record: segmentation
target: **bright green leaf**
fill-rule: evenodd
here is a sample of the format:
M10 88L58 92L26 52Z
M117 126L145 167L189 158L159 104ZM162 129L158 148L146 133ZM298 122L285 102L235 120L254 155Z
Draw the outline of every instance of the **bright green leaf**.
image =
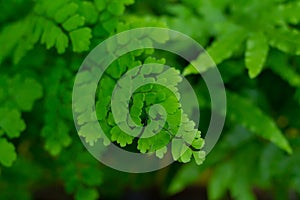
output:
M268 43L267 39L263 33L261 32L257 32L259 33L255 33L251 34L247 41L247 47L245 55L245 59L246 67L249 71L249 75L251 79L255 77L261 72L267 57L268 51Z
M78 8L78 5L76 3L72 2L63 6L55 13L54 18L58 23L63 23L65 21L71 16L75 14Z
M73 51L75 52L79 52L86 51L89 49L90 41L91 37L92 37L91 33L91 29L86 27L85 28L81 28L70 32L70 36L72 43L73 47Z
M79 14L84 17L86 22L89 23L95 23L97 21L98 17L98 13L94 4L88 1L83 1L80 6L79 10Z
M62 24L63 28L68 31L72 31L72 30L76 29L84 24L85 18L77 14L71 17L66 21Z
M125 147L127 144L131 144L133 140L133 136L129 135L125 133L117 126L116 126L112 128L110 132L111 134L111 140L112 142L117 141L117 143L119 143L121 147Z
M56 45L55 45L57 49L57 52L60 54L64 53L66 48L68 47L69 40L67 36L62 32L58 35L56 42Z
M125 7L121 2L115 1L113 1L109 3L108 8L107 6L108 12L109 10L111 14L119 16L120 15L124 12L125 8Z

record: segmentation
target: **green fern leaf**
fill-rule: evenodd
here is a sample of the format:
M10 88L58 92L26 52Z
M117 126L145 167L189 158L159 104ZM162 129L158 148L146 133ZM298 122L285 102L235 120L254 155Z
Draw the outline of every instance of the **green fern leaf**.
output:
M102 24L104 29L109 32L113 32L117 26L119 21L117 17L112 16L108 15L109 16L109 20L108 18L107 20L102 23L104 24Z
M121 147L125 147L127 144L131 144L134 138L134 137L131 136L125 133L117 126L116 126L112 128L110 132L111 136L111 140L112 142L117 141L117 143L119 143Z
M271 69L271 70L277 74L284 80L292 86L298 88L300 87L300 74L296 73L298 72L292 68L288 67L284 67L284 68L281 66L285 66L289 64L287 63L284 64L286 65L282 65L279 63L275 63L270 67Z
M20 60L28 51L32 49L35 43L39 40L41 33L41 28L36 25L37 21L37 17L29 16L19 21L12 23L6 26L1 30L0 37L0 41L2 50L0 53L0 65L6 57L11 54L13 55L13 60L14 64L17 64Z
M148 138L141 138L138 140L138 144L137 149L140 150L141 153L152 152L159 151L163 148L169 143L171 138L168 132L164 131L160 131L160 132L153 136ZM157 153L159 156L159 152Z
M193 151L189 148L188 147L186 151L185 149L185 151L181 156L179 160L183 163L187 163L191 161L191 158L193 154Z
M287 53L296 55L300 55L300 33L298 30L285 27L283 28L275 29L271 29L266 33L268 33L269 43L272 46L282 51Z
M234 52L239 48L246 37L246 33L245 30L241 29L237 29L227 34L215 41L211 46L206 49L207 53L203 53L199 55L199 57L195 60L191 62L191 64L186 67L183 72L183 75L186 76L190 74L196 74L201 73L206 71L210 68L221 63L223 61L231 57ZM197 68L196 70L195 66L199 66L198 70Z
M34 11L38 14L43 16L45 15L50 18L52 18L57 13L59 9L67 5L68 0L42 0L44 1L39 1L34 8Z
M85 18L77 14L75 15L74 15L64 22L62 25L65 30L70 31L74 30L83 25L84 25Z
M268 44L267 39L263 33L262 32L259 32L251 34L247 41L247 47L245 55L245 59L246 67L248 71L250 78L254 78L261 72L267 57L268 51Z
M283 4L278 6L278 13L283 17L286 22L297 25L300 21L300 2L298 1L291 1L293 2L289 2L285 4Z
M91 33L91 29L86 27L84 27L70 32L70 36L72 43L73 47L73 51L75 52L79 52L86 51L89 49L90 41L91 37L92 37Z
M192 143L192 147L194 147L194 148L199 150L203 148L204 144L204 140L202 138L199 138L195 139Z
M145 96L143 93L137 93L133 95L133 104L130 109L130 114L133 120L136 124L141 126L142 124L141 116L143 112L143 108L144 104Z
M57 52L60 54L64 53L66 48L68 47L69 41L68 37L62 32L58 34L56 41L55 47L57 48Z
M17 156L16 154L14 145L9 142L4 138L0 138L0 163L5 166L8 167L12 166L13 162L16 160Z
M118 16L122 14L123 14L123 13L125 9L125 8L124 4L121 3L117 1L113 1L109 3L107 7L107 9L112 15L116 15Z
M45 138L45 148L51 155L55 156L59 154L64 147L66 147L70 145L72 140L68 133L70 132L68 125L62 119L56 123L55 122L55 121L51 123L51 122L54 119L48 120L48 124L43 128L42 132L42 136L46 137ZM52 128L55 127L55 129Z
M172 140L172 146L171 151L172 149L172 155L174 160L178 160L182 155L188 148L185 144L184 140L182 139L178 139L176 138Z
M0 129L2 129L6 134L9 138L14 138L19 137L21 132L25 130L26 126L25 123L21 117L21 113L18 110L14 109L10 109L5 107L3 108L0 107L0 116L2 116L0 120Z
M49 49L55 45L56 39L60 34L62 32L60 28L53 23L52 21L46 20L45 21L43 33L41 38L41 42L42 44L46 44L46 48Z
M78 132L79 136L82 136L88 144L92 146L96 143L98 139L102 138L103 136L98 133L96 129L92 128L99 125L96 123L88 122L90 123L85 123L85 124L81 126Z
M289 153L292 153L292 149L287 140L282 133L276 126L275 122L258 108L254 105L248 100L241 97L235 94L227 93L228 101L228 113L232 120L236 122L241 124L252 132L272 142L282 149Z
M197 165L201 165L204 161L206 156L206 152L204 151L194 151L193 154L194 159Z
M87 1L83 1L80 5L79 11L78 13L85 18L85 21L90 24L94 24L97 21L98 17L98 11L96 10L96 6L91 2Z
M96 6L96 7L98 10L99 11L103 11L105 9L107 2L102 0L94 0L94 2Z
M157 150L156 152L156 156L161 159L162 159L167 152L167 147L165 146L162 148Z
M67 20L67 19L75 14L78 9L79 5L73 2L70 3L63 6L55 13L54 18L57 23L62 23Z

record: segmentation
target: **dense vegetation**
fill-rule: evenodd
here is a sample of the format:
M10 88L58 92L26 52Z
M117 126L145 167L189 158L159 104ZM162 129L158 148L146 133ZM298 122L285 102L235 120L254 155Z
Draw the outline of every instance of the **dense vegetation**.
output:
M163 198L176 194L189 187L206 188L209 199L256 199L262 193L275 199L298 199L300 195L300 56L300 0L251 0L245 1L223 0L163 0L159 1L143 0L96 0L92 1L68 0L14 0L0 2L0 65L0 199L38 199L40 192L46 189L52 193L51 188L64 188L65 193L76 199L124 199L129 191L142 191L155 187L158 195ZM173 157L179 161L159 171L143 174L133 174L116 171L103 165L90 155L81 142L75 129L72 112L72 92L75 76L85 57L96 45L119 32L139 27L163 27L177 30L192 37L204 47L217 65L226 87L227 103L227 114L225 126L220 139L215 147L206 157L204 163L203 141L212 112L223 112L211 110L211 102L204 83L194 66L200 64L202 73L210 73L212 65L203 54L194 56L193 62L188 63L172 53L151 49L138 50L125 55L108 68L104 77L100 80L96 103L97 116L101 125L105 128L110 141L129 151L154 152L161 159L166 152L165 146L170 140L170 135L167 130L177 130L178 116L184 115L170 90L152 85L139 88L131 98L130 114L135 124L144 125L150 123L149 106L160 102L173 117L168 119L158 138L137 140L119 130L117 125L121 118L114 119L108 105L110 93L116 82L127 70L144 63L166 64L174 68L163 72L162 68L152 69L155 76L159 73L172 78L171 86L175 87L181 80L179 72L189 80L196 92L201 112L198 130L193 126L198 123L186 118L186 129L193 134L191 149L175 156L176 150L172 151ZM89 143L93 143L96 138L83 128L83 132L78 133ZM44 198L50 194L46 192Z

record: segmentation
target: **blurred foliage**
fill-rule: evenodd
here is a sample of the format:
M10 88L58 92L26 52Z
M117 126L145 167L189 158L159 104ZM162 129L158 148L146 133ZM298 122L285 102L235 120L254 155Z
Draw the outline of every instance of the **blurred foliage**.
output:
M70 0L17 0L7 1L1 0L0 5L0 65L0 199L33 199L36 192L52 185L63 186L68 194L75 199L122 199L125 190L141 190L151 187L157 187L162 197L177 193L192 185L199 187L207 187L209 199L222 199L229 195L234 199L256 199L255 191L262 190L276 199L300 198L300 61L300 0L252 0L244 1L222 0L163 0L159 1L143 0L99 0L90 1ZM226 87L228 102L228 112L225 127L218 143L200 167L193 161L186 164L175 163L159 171L140 175L117 172L102 165L87 152L80 141L73 124L72 111L72 89L75 75L87 53L99 43L115 33L132 28L147 26L166 27L180 31L190 36L204 46L218 66ZM159 59L164 58L167 64L175 67L187 77L197 92L201 111L200 129L204 136L210 116L210 100L204 83L192 64L199 63L204 74L213 66L203 54L197 55L192 63L188 64L173 55L161 52L148 51L144 54ZM123 141L116 139L122 145Z

